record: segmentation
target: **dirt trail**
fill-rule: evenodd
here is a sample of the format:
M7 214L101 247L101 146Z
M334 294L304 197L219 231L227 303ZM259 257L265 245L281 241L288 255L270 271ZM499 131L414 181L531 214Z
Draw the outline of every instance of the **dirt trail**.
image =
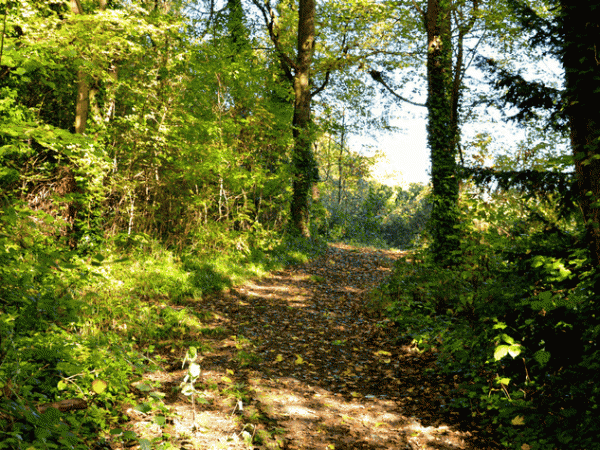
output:
M193 429L189 402L179 394L168 396L165 401L176 414L170 433L181 448L208 449L234 449L263 448L348 450L353 449L479 449L496 448L480 439L473 424L462 422L446 409L447 395L451 382L427 370L434 367L433 356L419 354L408 346L394 343L395 330L387 321L367 307L371 291L390 275L393 262L401 253L331 244L325 255L307 264L290 268L260 281L256 281L204 299L193 307L214 313L214 322L230 331L227 337L215 337L212 341L212 350L204 352L200 388L206 388L208 405L198 405ZM179 358L170 371L152 375L164 385L177 386L184 376ZM245 441L254 436L255 443L249 446Z

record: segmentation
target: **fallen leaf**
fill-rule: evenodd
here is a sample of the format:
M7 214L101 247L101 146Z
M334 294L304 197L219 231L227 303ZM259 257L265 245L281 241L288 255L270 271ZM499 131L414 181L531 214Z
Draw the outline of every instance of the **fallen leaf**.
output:
M516 426L520 426L525 424L525 420L523 416L516 416L516 417L512 419L511 424Z

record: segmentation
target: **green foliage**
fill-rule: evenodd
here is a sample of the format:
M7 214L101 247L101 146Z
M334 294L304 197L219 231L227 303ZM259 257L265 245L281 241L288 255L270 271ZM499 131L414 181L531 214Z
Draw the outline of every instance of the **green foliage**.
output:
M355 187L347 187L343 192L342 199L339 203L338 186L334 183L325 184L320 201L317 206L320 210L316 224L318 232L330 239L383 247L410 248L423 243L425 232L431 209L428 199L428 188L419 184L412 184L406 191L399 187L394 188L372 181L358 180Z
M464 410L483 421L493 425L505 446L517 449L526 444L531 448L546 449L561 448L568 444L578 448L593 448L598 429L590 420L598 406L596 359L599 355L595 344L599 330L594 298L592 273L576 227L577 221L559 216L554 209L559 200L550 205L524 200L513 192L499 192L484 202L473 196L463 198L462 222L469 224L456 257L458 263L452 267L444 267L433 261L428 251L420 251L397 263L395 273L387 288L390 304L388 312L398 325L400 337L410 339L422 349L436 352L440 369L462 381L452 393L452 408ZM573 379L586 381L574 385ZM534 422L537 427L526 427Z
M203 293L226 287L290 263L303 262L322 251L324 243L262 236L263 248L236 247L236 241L230 237L230 253L175 253L147 235L118 235L111 246L97 247L94 253L83 257L74 252L66 251L47 236L56 221L50 215L6 203L0 221L0 269L3 281L0 292L0 448L91 448L102 434L112 441L140 440L131 432L115 427L120 421L121 405L132 401L131 382L161 361L158 351L165 346L189 345L190 377L187 381L188 393L198 375L191 347L198 353L210 349L202 338L227 333L223 328L209 328L203 323L210 313L178 306L200 298ZM42 414L36 411L40 405L68 399L81 399L87 402L86 410L61 412L52 408ZM254 364L256 360L248 341L239 336L238 358L241 364ZM161 408L160 403L149 400L137 406L143 410Z

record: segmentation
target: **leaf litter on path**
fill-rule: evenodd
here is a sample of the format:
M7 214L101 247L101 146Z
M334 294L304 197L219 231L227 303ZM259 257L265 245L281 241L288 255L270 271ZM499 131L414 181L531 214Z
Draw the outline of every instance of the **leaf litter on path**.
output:
M203 421L201 434L188 432L189 445L180 448L313 449L492 449L497 447L483 440L474 424L449 412L446 406L450 382L430 369L434 367L434 354L421 354L405 343L396 342L397 331L382 315L368 307L371 292L390 275L393 261L401 256L400 252L353 247L342 244L330 244L324 255L303 265L294 266L265 278L202 299L193 306L212 313L229 332L228 338L216 337L211 342L212 349L203 355L201 380L205 387L218 385L219 389L210 395L209 404L196 406ZM175 394L164 402L183 415L187 403ZM164 375L167 384L177 385L181 370L174 370ZM223 386L223 376L231 382Z

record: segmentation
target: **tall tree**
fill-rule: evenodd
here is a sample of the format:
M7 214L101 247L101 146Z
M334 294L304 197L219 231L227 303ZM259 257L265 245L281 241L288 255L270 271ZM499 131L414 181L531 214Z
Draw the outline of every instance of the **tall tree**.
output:
M431 216L430 228L432 236L432 252L435 259L442 264L450 264L454 259L460 243L458 198L459 192L459 177L457 169L457 160L460 139L459 118L463 80L465 70L464 57L464 39L474 26L479 5L479 0L454 2L450 0L427 0L426 5L422 5L413 0L413 5L421 18L426 34L427 107L428 115L427 131L431 162L432 202L433 206ZM416 105L423 106L398 94L390 87L381 73L371 70L371 77L381 84L399 100Z
M431 229L433 238L432 249L435 259L441 262L451 261L453 252L458 249L459 239L456 233L456 227L458 223L458 180L456 168L457 146L456 148L458 127L454 122L458 112L453 111L452 42L451 18L452 4L449 0L428 0L427 9L422 14L427 34L427 98L428 120L427 130L431 161L431 177L433 189L433 206L431 218L432 225Z
M565 71L566 97L566 110L569 120L572 149L577 175L579 202L586 224L588 246L593 263L596 268L600 267L600 110L598 106L600 102L600 2L594 1L579 2L572 0L560 0L561 11L562 39L561 59Z
M530 35L530 44L539 47L545 53L551 53L561 61L564 70L565 88L561 90L547 86L540 80L528 81L521 76L499 68L495 61L487 59L483 65L497 77L494 86L503 93L500 97L503 101L517 107L519 111L514 118L523 122L537 117L537 111L544 111L548 126L562 132L566 128L570 135L573 160L575 166L578 203L585 221L587 243L592 263L597 268L600 264L600 111L597 107L600 97L600 24L598 17L599 1L578 2L567 0L550 0L544 9L555 13L541 15L526 2L519 0L509 0L512 8L524 31Z
M276 14L269 0L262 4L258 0L254 0L254 4L260 8L268 28L270 38L273 43L282 67L288 79L292 85L294 96L294 110L292 122L292 128L294 143L292 158L292 185L293 189L291 205L291 225L294 232L306 237L310 237L309 218L309 198L313 184L318 180L318 169L312 149L311 122L311 102L314 94L323 89L328 80L328 76L323 85L315 91L311 91L311 73L315 44L315 30L316 4L315 0L299 0L297 34L297 47L295 57L291 57L285 52L278 27Z

